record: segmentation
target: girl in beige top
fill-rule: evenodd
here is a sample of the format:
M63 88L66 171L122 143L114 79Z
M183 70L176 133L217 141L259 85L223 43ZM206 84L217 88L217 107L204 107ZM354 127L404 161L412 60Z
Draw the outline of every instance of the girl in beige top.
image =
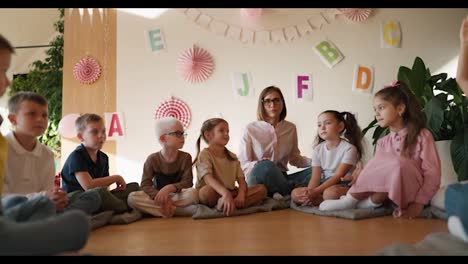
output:
M267 191L264 185L255 185L248 187L245 180L244 174L240 166L240 163L235 154L231 152L225 147L229 140L229 127L226 120L219 118L212 118L204 122L202 126L200 135L197 142L197 155L194 162L196 164L198 179L195 189L199 190L199 202L210 207L216 206L219 211L222 211L229 216L237 209L259 204L266 196ZM200 152L200 145L201 137L209 146ZM237 181L238 187L235 186Z

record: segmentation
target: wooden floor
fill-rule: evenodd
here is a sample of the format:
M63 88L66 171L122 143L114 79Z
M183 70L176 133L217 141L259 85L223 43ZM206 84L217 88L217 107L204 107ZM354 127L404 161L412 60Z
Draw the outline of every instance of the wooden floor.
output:
M395 242L408 243L412 244L423 239L427 235L434 232L448 232L446 221L433 219L417 219L413 220L395 219L390 216L360 220L349 220L330 217L322 217L298 212L291 209L242 216L200 220L194 220L189 217L177 217L169 219L153 218L146 218L128 225L112 225L103 227L93 231L87 244L81 253L95 255L372 255L384 247Z

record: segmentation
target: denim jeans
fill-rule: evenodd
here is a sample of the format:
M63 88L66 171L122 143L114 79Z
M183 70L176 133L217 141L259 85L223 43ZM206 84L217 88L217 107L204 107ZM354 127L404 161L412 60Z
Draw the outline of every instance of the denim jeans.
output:
M288 175L287 173L280 170L272 161L268 160L264 160L257 163L252 170L247 176L247 182L248 186L256 184L264 184L268 191L268 196L273 196L273 194L277 192L283 195L288 195L295 187L306 186L308 185L311 175L311 169L310 167L301 171Z
M41 196L28 200L23 196L13 196L2 199L2 204L7 207L4 210L4 215L0 215L0 255L51 255L68 251L75 251L81 249L86 244L90 231L90 219L84 212L77 210L71 210L58 215L55 214L55 206L46 196Z
M44 219L48 217L56 214L55 205L50 201L48 197L44 196L38 196L28 200L27 196L16 195L12 195L2 199L3 212L3 216L15 222L22 222L38 220Z
M468 232L468 184L455 183L448 185L447 189L445 193L445 206L448 217L453 216L458 216L462 223L465 232Z

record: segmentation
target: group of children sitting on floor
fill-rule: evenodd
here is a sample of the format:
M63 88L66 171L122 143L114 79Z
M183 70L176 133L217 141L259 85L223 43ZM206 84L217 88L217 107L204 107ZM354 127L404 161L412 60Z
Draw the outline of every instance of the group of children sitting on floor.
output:
M144 164L141 183L127 183L121 175L110 175L108 157L101 149L106 140L106 130L103 118L95 114L83 114L76 121L77 138L82 142L69 156L62 168L62 188L54 186L54 154L36 139L45 132L48 122L48 104L44 96L31 92L19 92L8 100L9 120L15 129L4 137L0 134L0 193L2 200L0 211L0 254L50 254L82 248L89 234L89 216L104 211L112 211L116 213L139 212L162 217L193 214L198 203L211 207L230 215L237 209L260 204L267 195L274 196L267 188L268 178L264 184L247 184L241 163L235 154L226 148L229 138L229 126L226 120L219 118L211 118L203 123L197 143L197 154L193 162L191 155L180 150L184 146L186 134L180 121L174 118L163 118L156 121L156 135L163 149L148 156ZM307 185L297 185L290 188L292 201L303 206L319 206L320 210L339 210L357 208L376 208L387 202L393 202L396 206L393 216L413 218L419 216L439 187L441 175L439 158L431 133L425 128L424 117L419 104L409 89L402 83L396 83L379 91L374 98L374 112L379 125L390 128L390 134L378 141L374 157L363 167L359 162L362 156L362 134L352 113L329 110L318 115L318 128L317 143L313 150L311 163L312 173ZM14 50L7 40L0 36L0 97L10 82L6 76ZM192 169L196 164L197 182L194 189ZM281 94L281 98L265 105L285 104ZM209 145L200 151L201 138ZM47 244L42 243L45 236L49 239ZM116 188L110 191L109 186L114 184Z

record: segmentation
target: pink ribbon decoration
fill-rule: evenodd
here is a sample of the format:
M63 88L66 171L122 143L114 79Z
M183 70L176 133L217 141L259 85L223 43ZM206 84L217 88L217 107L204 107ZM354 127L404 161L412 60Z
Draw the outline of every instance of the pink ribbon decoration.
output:
M261 8L241 8L240 11L242 17L251 18L257 18L261 16L263 11L263 9Z
M91 84L95 82L100 77L101 71L101 67L97 61L97 60L91 57L84 57L86 58L82 58L79 62L75 64L73 71L74 78L78 81L83 84Z
M214 62L212 57L206 50L193 45L193 47L183 52L177 61L177 70L182 77L187 81L193 83L201 82L206 80L210 76L213 71L214 67Z

